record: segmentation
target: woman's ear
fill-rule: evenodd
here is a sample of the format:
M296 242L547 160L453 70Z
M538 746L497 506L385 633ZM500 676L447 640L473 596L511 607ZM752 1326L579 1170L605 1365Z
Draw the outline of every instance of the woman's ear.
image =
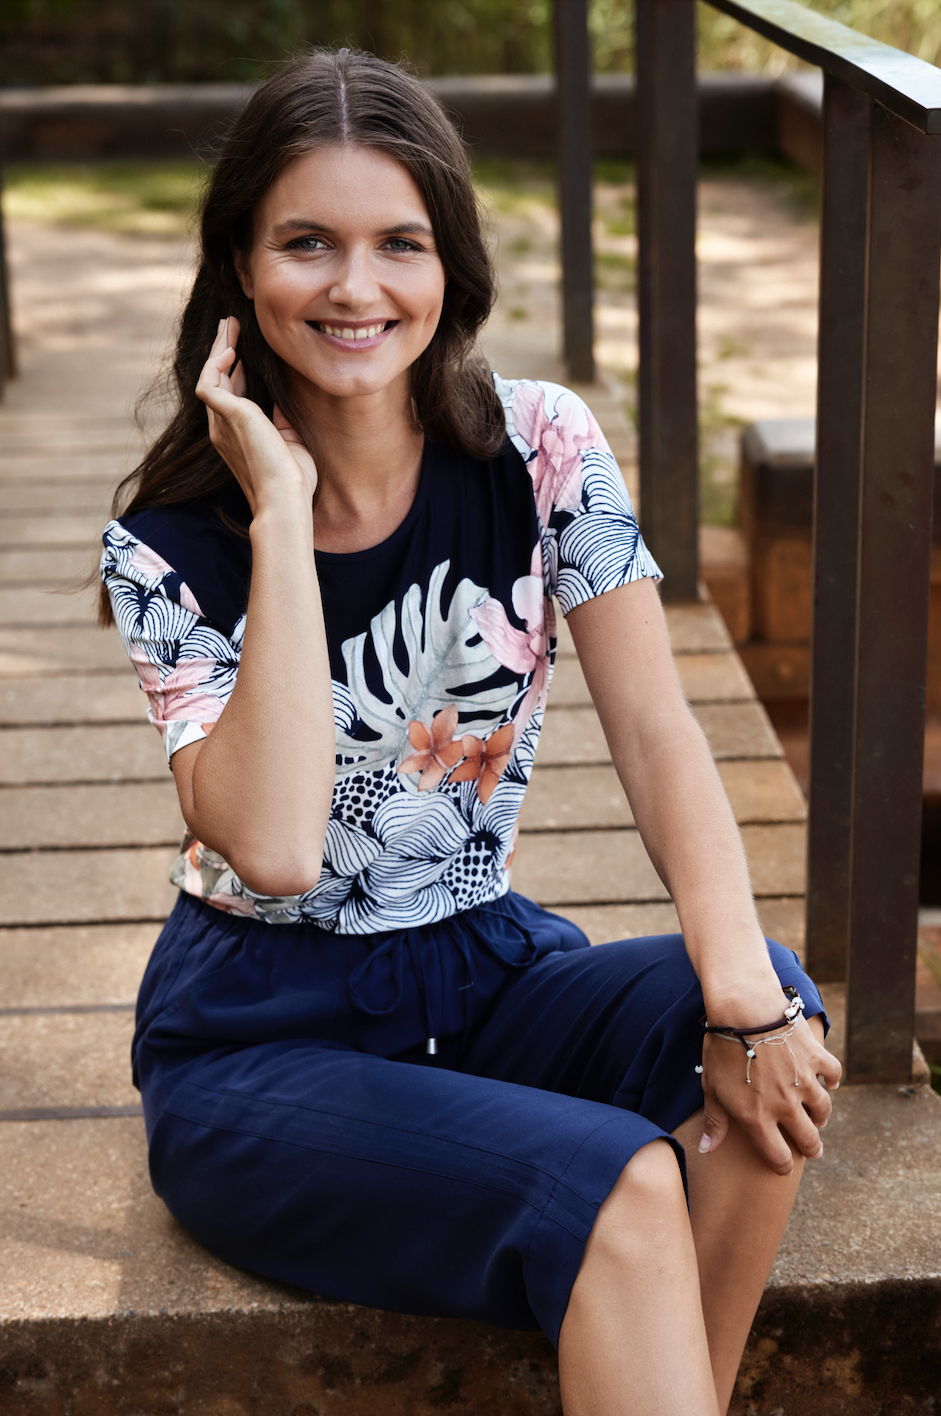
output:
M232 248L233 260L236 272L244 294L249 300L253 300L253 284L250 266L249 254L239 249L233 243Z

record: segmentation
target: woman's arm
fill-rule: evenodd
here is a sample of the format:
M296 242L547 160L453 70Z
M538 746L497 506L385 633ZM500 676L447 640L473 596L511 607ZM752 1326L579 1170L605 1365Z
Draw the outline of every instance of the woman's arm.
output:
M754 906L741 838L703 735L685 704L673 662L663 614L653 581L643 579L599 596L573 609L567 619L614 761L648 853L675 902L690 958L701 982L709 1021L745 1028L781 1017L785 1000L766 950ZM790 1040L800 1069L801 1086L794 1087L794 1068L784 1047L760 1049L761 1085L744 1085L744 1050L718 1041L707 1047L705 1077L707 1150L721 1144L731 1115L747 1129L768 1165L784 1174L792 1168L791 1154L781 1134L782 1128L802 1153L813 1158L821 1150L817 1130L829 1113L831 1102L816 1078L820 1073L830 1087L837 1085L841 1069L803 1022Z
M235 320L223 322L196 390L208 409L211 439L241 484L251 507L252 572L243 649L234 690L209 737L179 750L171 760L184 818L196 838L220 853L248 887L266 895L294 895L312 889L319 876L334 779L335 735L330 669L314 558L312 504L317 475L312 459L287 426L278 428L245 396L238 369L230 379L239 329Z

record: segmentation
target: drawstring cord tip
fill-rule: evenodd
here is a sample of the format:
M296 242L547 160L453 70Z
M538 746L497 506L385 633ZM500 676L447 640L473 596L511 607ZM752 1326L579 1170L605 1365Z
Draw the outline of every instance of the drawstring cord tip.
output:
M438 1051L437 1039L434 1037L428 1037L426 1044L426 1053L429 1055L437 1055Z

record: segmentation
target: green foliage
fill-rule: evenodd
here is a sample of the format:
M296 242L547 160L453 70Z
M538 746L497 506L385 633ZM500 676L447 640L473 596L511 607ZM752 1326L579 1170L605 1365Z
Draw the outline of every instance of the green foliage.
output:
M131 163L111 162L63 166L10 166L4 173L3 211L8 218L78 227L87 227L131 234L183 235L190 228L206 169L194 161L170 163Z
M268 65L306 44L359 45L392 59L407 58L421 73L546 72L552 61L552 0L327 0L140 0L0 0L0 84L249 80L259 77ZM941 63L941 7L936 0L811 0L811 7L933 63ZM775 75L796 65L794 59L702 1L699 7L700 66L704 69L738 69ZM590 20L595 66L599 72L629 71L633 66L633 0L591 0Z

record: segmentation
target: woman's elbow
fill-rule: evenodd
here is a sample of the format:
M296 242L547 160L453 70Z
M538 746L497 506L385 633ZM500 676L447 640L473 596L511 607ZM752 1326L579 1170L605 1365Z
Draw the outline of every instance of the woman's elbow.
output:
M298 851L259 858L258 852L252 852L243 863L235 851L228 862L242 883L256 894L277 897L293 897L307 894L317 886L322 869L322 852L305 853Z

